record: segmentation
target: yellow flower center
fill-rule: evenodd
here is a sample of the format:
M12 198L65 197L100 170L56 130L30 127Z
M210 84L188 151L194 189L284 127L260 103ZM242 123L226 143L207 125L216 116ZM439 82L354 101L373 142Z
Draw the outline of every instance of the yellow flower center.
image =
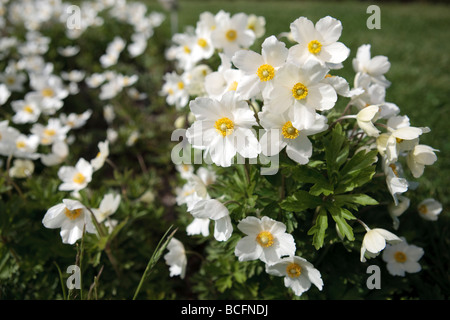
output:
M227 31L225 36L228 41L232 41L236 40L237 36L237 32L235 30L231 29Z
M233 132L234 128L234 124L229 118L225 117L220 119L215 122L215 127L218 132L223 136L225 136L229 135Z
M177 84L179 90L180 88L180 90L184 89L184 83L181 81L180 80Z
M294 98L298 100L300 100L305 99L308 94L308 90L306 86L301 83L296 83L292 89L292 93Z
M77 173L73 178L73 182L77 184L82 184L86 179L84 175L80 173Z
M53 129L46 129L45 128L44 133L46 136L50 136L50 137L55 135L56 133L57 132Z
M208 45L207 41L203 38L199 38L197 41L197 43L200 47L204 48Z
M259 67L257 71L257 75L258 75L261 81L266 81L271 80L274 76L274 69L271 65L265 64Z
M30 105L26 105L23 110L26 112L31 114L32 112L33 114L33 109Z
M81 215L82 211L82 209L81 208L72 210L65 208L64 214L71 220L75 220L76 219Z
M394 258L397 262L402 263L403 263L407 260L407 256L403 252L399 251L394 254Z
M423 204L418 207L418 211L422 214L427 214L428 212L427 206Z
M396 138L396 142L399 144L403 142L404 140L405 139Z
M257 235L256 240L262 247L267 248L272 246L274 242L274 238L272 234L268 231L262 231Z
M289 277L292 278L296 278L300 276L301 274L302 269L301 266L295 263L290 263L286 268L286 272Z
M228 89L230 91L236 91L238 84L238 82L237 81L233 81L230 85Z
M188 54L191 53L191 50L186 44L183 48L184 52Z
M317 54L321 51L322 45L319 41L315 40L311 40L313 41L309 42L308 47L309 52L313 54Z
M292 125L291 121L287 121L283 126L282 129L282 133L284 137L290 139L294 139L298 137L299 133L299 131Z
M26 147L26 143L22 141L18 141L16 144L16 147L19 149L25 148Z
M54 92L53 90L49 88L46 88L41 91L42 96L46 97L50 97L54 96Z

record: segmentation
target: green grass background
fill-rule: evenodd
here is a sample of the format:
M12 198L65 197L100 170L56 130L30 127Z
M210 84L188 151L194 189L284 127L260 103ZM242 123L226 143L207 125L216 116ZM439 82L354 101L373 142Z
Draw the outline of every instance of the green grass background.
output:
M449 182L450 170L448 154L450 150L450 142L448 138L450 115L450 65L449 61L450 43L450 6L443 3L415 2L395 2L391 1L379 2L353 1L276 1L270 0L235 1L231 0L225 1L208 0L200 1L185 0L178 2L178 29L181 33L187 25L195 26L200 14L205 11L215 13L222 10L232 13L242 12L264 16L266 20L266 36L275 35L289 30L290 23L301 16L305 16L314 22L323 17L329 15L341 21L343 25L343 32L340 40L351 49L350 57L344 62L344 69L338 72L352 84L354 75L351 62L355 56L358 47L363 44L372 44L371 55L386 55L391 63L391 68L386 76L393 83L387 91L386 101L393 102L400 107L402 115L406 115L410 118L412 126L428 126L432 131L422 136L420 142L431 146L440 151L435 165L427 167L423 176L419 179L420 185L418 191L421 199L428 196L438 198L444 205L445 212L450 202ZM366 11L370 4L377 4L381 11L381 29L367 29L366 22L370 15ZM151 9L162 10L158 0L147 1ZM165 28L170 29L170 18L165 21Z

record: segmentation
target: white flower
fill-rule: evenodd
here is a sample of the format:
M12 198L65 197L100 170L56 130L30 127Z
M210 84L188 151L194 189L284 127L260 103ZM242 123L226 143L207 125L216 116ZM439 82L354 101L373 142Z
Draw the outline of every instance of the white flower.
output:
M62 243L74 244L77 240L81 238L83 234L83 230L90 233L95 233L96 230L92 222L90 213L83 204L76 200L67 199L63 199L63 203L51 207L46 213L42 221L43 225L47 228L61 228Z
M231 235L233 230L233 226L230 218L228 209L220 202L214 199L207 199L205 200L201 200L196 203L190 213L196 218L213 220L215 222L214 231L214 238L218 241L225 241L229 239Z
M421 128L413 127L403 127L396 130L392 130L390 135L386 142L386 156L390 162L394 162L398 161L399 156L402 152L411 150L417 145L419 140L419 136L425 132L427 132Z
M366 107L359 111L356 117L357 123L360 128L369 136L374 137L378 137L380 132L375 126L374 123L378 118L380 113L380 109L378 105L372 105Z
M211 35L212 42L215 48L223 50L224 54L231 58L236 51L243 48L248 48L255 42L255 33L251 30L247 28L248 16L243 13L237 13L230 17L230 14L221 12L222 14L217 13L216 18L217 24Z
M342 43L338 41L342 32L342 25L340 21L328 16L321 19L315 25L308 19L302 16L290 24L292 38L299 43L293 46L289 50L289 60L299 64L303 64L309 60L317 61L330 67L337 67L349 56L350 50Z
M71 113L68 115L64 114L64 113L60 114L59 119L60 119L62 124L69 127L71 129L77 129L83 127L92 114L92 110L86 110L86 111L80 114Z
M93 168L89 162L82 158L80 158L75 166L76 167L68 166L62 166L58 171L58 176L63 182L59 187L59 191L78 191L84 189L88 185L92 178Z
M286 226L282 223L265 216L260 219L252 216L248 216L239 222L237 228L246 235L246 236L239 240L235 248L235 255L238 257L239 261L260 260L269 265L277 263L280 258L286 255L289 256L294 256L296 248L294 237L286 232Z
M377 228L371 229L364 224L364 228L366 229L366 233L363 239L361 250L360 258L361 262L366 262L366 256L372 258L378 255L386 246L386 242L393 244L403 241L399 237L392 233L386 230L381 228Z
M189 164L179 164L181 165L176 165L176 170L179 172L182 179L188 180L192 177L194 173L194 169L193 165Z
M316 62L311 61L302 67L289 63L287 63L277 71L273 84L273 88L265 101L264 107L273 113L281 113L292 107L294 111L294 118L292 122L295 127L309 127L315 122L316 116L316 110L323 111L333 108L337 99L337 93L331 85L321 82L329 71Z
M30 73L30 85L34 91L28 94L35 96L40 100L40 107L43 113L48 115L52 115L63 106L63 100L69 95L69 91L65 89L64 85L60 77L52 74L40 74Z
M261 92L265 97L272 87L272 80L275 76L276 71L285 63L288 54L288 50L283 42L277 40L275 36L268 37L263 43L262 46L261 55L251 50L240 50L235 53L232 59L234 65L243 72L243 76L237 88L237 92L245 99L249 99L255 97Z
M9 126L9 124L8 120L2 120L4 121L0 121L0 155L7 156L11 156L16 148L16 140L20 135L22 133L13 127Z
M170 277L176 276L180 276L181 279L184 279L186 271L187 259L184 246L181 241L175 238L172 238L167 246L167 248L169 251L164 257L166 264L170 266L169 271L170 269Z
M266 21L264 16L257 16L254 14L250 14L248 17L247 28L251 30L255 33L256 38L260 38L264 35L266 30L265 29Z
M410 199L404 196L399 195L397 198L399 203L395 204L395 202L388 205L388 211L390 215L393 220L393 227L396 231L397 230L399 226L399 218L397 218L401 215L409 208L410 204Z
M80 49L78 46L68 46L64 47L58 47L57 49L58 53L64 57L70 57L74 56L79 53Z
M4 104L9 98L11 95L11 93L9 89L8 89L6 85L2 84L0 84L0 106Z
M91 88L96 88L103 84L106 79L106 76L102 73L93 73L93 74L85 78L85 81L88 87Z
M289 256L281 259L273 265L266 265L266 272L275 276L284 277L284 282L285 286L292 289L297 296L301 296L305 292L310 289L312 283L321 291L323 287L323 281L320 272L309 262L303 258L296 256Z
M164 83L160 92L161 95L166 96L166 101L169 105L173 105L178 109L185 107L188 103L189 99L189 95L185 81L181 75L177 74L174 70L173 72L167 73L163 76Z
M260 151L260 145L251 127L258 125L253 113L245 101L237 99L234 92L229 92L224 95L220 101L208 98L197 98L190 103L190 108L197 119L186 132L186 136L194 148L205 149L205 156L210 155L213 162L217 165L225 167L231 166L233 157L238 153L243 157L248 158L256 158Z
M31 96L27 94L25 97L25 100L16 100L11 102L11 106L15 114L12 118L12 121L17 124L32 123L36 122L41 114L41 110L39 106L40 100L38 97L31 95Z
M400 276L404 277L406 273L416 273L422 270L421 266L418 262L424 254L424 250L420 247L413 245L409 245L404 238L402 242L394 245L387 245L385 250L383 251L382 258L387 264L386 267L390 274L394 276Z
M273 113L265 111L259 113L260 122L266 131L260 139L261 151L265 156L273 156L279 153L285 146L287 155L293 160L301 164L308 163L313 151L313 147L311 142L308 138L308 136L324 131L328 128L326 116L316 114L316 118L314 122L311 126L307 127L302 126L294 127L292 123L293 120L292 109L282 113Z
M426 220L435 221L437 220L439 215L442 211L443 209L442 204L438 201L432 198L428 198L419 203L418 208L419 215Z
M100 142L98 143L98 147L99 151L94 159L91 160L90 163L94 171L99 170L104 164L109 155L109 143L107 139L106 141Z
M225 93L232 91L236 92L237 97L241 98L240 94L237 90L241 81L243 77L243 73L241 70L232 68L231 62L230 58L223 54L219 53L221 60L221 64L216 71L212 72L205 76L204 86L208 97L211 98L220 100Z
M39 137L33 134L27 136L23 134L21 134L16 138L15 143L15 147L16 147L13 153L15 157L32 159L36 159L40 156L37 152L37 149L39 145Z
M121 199L121 195L109 193L105 195L104 196L100 203L99 208L93 209L92 210L98 222L101 223L107 219L108 217L116 212L120 204Z
M403 193L407 191L409 186L408 182L403 175L403 171L402 167L400 163L389 163L385 156L382 164L384 172L386 176L386 180L387 186L394 200L394 204L398 206L398 195Z
M390 82L385 78L384 74L389 71L390 67L390 63L387 57L383 56L376 56L371 59L371 48L370 44L366 44L359 47L357 51L356 58L353 59L353 67L355 72L367 74L370 78L372 82L376 83L385 87L390 86Z
M412 174L415 178L419 178L424 172L425 165L432 165L437 159L435 152L440 150L433 149L433 148L429 146L420 144L415 146L412 150L408 152L406 159L407 164Z
M35 168L34 164L31 160L25 159L26 160L19 159L15 159L12 166L9 171L9 175L14 178L25 178L30 177L33 173Z
M67 143L64 141L57 141L52 144L52 148L51 153L47 154L42 154L40 158L42 163L46 166L52 166L57 165L63 162L67 157L69 153L69 149Z
M43 145L50 145L58 141L62 141L66 139L68 131L70 130L70 127L63 125L58 118L50 118L45 126L39 123L35 123L30 130L33 134L37 135L40 139L40 143Z

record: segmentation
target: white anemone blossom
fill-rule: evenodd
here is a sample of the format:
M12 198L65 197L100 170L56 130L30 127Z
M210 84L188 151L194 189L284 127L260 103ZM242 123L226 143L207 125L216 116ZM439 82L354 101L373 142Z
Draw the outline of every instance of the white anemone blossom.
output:
M316 121L316 111L324 111L333 108L337 100L337 94L332 85L321 82L328 73L328 69L316 62L311 60L301 67L291 63L287 63L277 71L273 84L273 88L265 101L265 106L271 113L281 113L292 107L294 112L294 118L292 122L295 127L309 127Z
M215 221L214 230L214 238L218 241L224 241L228 240L231 236L233 231L233 227L229 213L228 209L219 201L215 199L205 199L197 202L194 206L190 212L194 218L205 219L209 219Z
M181 241L173 237L169 242L167 246L168 252L164 257L166 264L169 265L170 275L171 277L175 276L179 276L182 280L185 276L187 263L187 259L185 250L184 246Z
M296 127L292 124L293 118L292 109L282 113L273 113L265 111L259 113L260 122L266 131L260 139L261 151L265 156L273 156L277 154L285 147L287 155L293 160L301 164L308 163L313 151L313 147L311 142L307 137L324 131L328 128L327 117L317 114L314 122L310 127L300 126Z
M190 109L195 116L196 120L186 132L186 137L193 147L206 150L205 156L209 155L214 163L219 166L226 167L231 166L233 158L238 154L245 158L256 158L260 152L260 145L254 133L251 128L257 124L254 114L245 101L237 99L234 92L232 91L227 93L219 100L201 97L197 98L190 103Z
M402 242L394 245L387 245L386 249L383 251L382 258L386 263L386 267L389 273L394 276L405 276L405 273L415 273L420 272L422 268L418 261L421 259L424 254L424 250L421 248L415 245L408 244L404 238Z
M367 225L363 224L364 228L366 229L366 233L363 240L360 252L360 262L366 262L366 257L371 258L375 257L385 248L387 243L392 244L398 243L402 241L399 237L392 233L382 228L378 228L370 229Z
M330 68L340 68L342 63L349 56L350 50L342 43L338 41L342 32L342 25L340 21L334 18L328 16L321 19L314 25L312 21L304 17L300 17L290 24L292 38L298 43L289 49L289 60L298 64L302 64L309 60L313 60L325 65Z
M274 77L276 72L286 61L288 53L285 43L280 41L274 36L269 36L262 44L261 54L255 52L251 50L240 50L235 53L232 59L233 64L244 73L237 90L243 98L248 99L255 97L261 92L264 98L272 87L272 80Z
M281 259L273 265L266 265L266 272L275 276L284 277L284 282L285 286L292 289L297 296L301 296L305 292L310 289L312 283L321 291L323 287L323 281L320 272L309 262L305 259L297 256L291 256L289 257L285 257Z
M78 191L84 189L88 185L92 178L93 168L89 162L82 158L80 158L76 164L75 167L71 166L63 166L59 168L58 173L58 177L62 180L62 184L60 184L59 189L61 191Z
M269 265L277 263L282 256L294 256L295 254L296 247L294 239L292 235L286 232L286 226L282 223L265 216L260 219L252 216L248 216L239 222L237 228L246 235L246 236L239 240L235 248L235 254L240 261L260 260Z
M365 74L369 76L372 82L380 85L384 87L390 87L390 82L385 78L384 74L388 72L391 66L389 61L387 57L379 55L377 56L371 57L371 44L366 44L359 47L357 51L356 58L352 60L353 68L357 74Z
M48 209L42 221L43 225L47 228L61 228L60 234L63 243L73 244L82 237L84 231L91 233L97 233L91 217L90 213L82 203L76 200L67 199L63 199L63 203L54 206Z

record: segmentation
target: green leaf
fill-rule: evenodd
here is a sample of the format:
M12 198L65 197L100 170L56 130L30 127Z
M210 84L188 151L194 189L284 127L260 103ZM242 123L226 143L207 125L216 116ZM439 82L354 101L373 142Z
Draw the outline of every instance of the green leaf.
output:
M328 208L330 212L334 221L336 222L339 232L347 238L348 240L353 241L354 239L353 230L351 226L346 222L346 218L349 219L355 219L355 217L347 210L336 206L332 206Z
M322 207L320 210L315 222L314 226L310 228L307 234L309 235L313 235L313 244L317 251L318 250L323 246L325 235L326 230L328 227L328 222L327 213L326 209Z
M337 187L335 189L335 194L339 194L351 191L371 181L376 171L376 166L370 166L351 173L347 174L345 179L340 180Z
M350 174L358 170L371 166L377 159L378 150L373 150L368 152L364 150L362 150L358 152L346 163L340 172L341 176L343 177L348 174Z
M299 190L292 195L287 197L286 199L282 201L280 205L282 209L289 211L298 212L308 209L316 208L322 204L322 199L316 196L312 195L306 191L302 190Z
M347 158L349 150L347 146L343 147L346 137L344 133L340 124L338 123L334 128L331 134L331 138L328 138L325 142L325 156L327 164L327 168L329 177L330 178L337 175L337 172L340 166L344 163Z
M376 200L369 196L365 194L350 194L346 195L339 195L335 196L335 200L338 205L340 204L343 205L350 204L371 205L375 205L380 204Z

